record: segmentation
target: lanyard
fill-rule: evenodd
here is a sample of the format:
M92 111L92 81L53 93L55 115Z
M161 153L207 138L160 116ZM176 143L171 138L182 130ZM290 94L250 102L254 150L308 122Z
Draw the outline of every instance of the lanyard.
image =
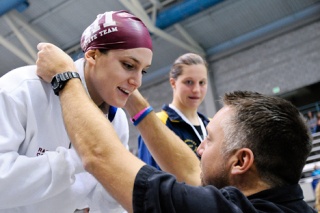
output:
M169 107L176 111L176 112L185 122L191 126L198 138L199 138L200 142L202 142L207 135L207 133L204 125L202 121L198 115L198 117L202 133L203 133L203 138L201 137L199 133L194 126L184 115L181 111L171 104L169 104Z

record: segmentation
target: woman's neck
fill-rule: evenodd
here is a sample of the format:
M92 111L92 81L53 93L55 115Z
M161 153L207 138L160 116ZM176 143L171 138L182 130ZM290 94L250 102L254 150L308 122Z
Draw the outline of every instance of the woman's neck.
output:
M90 67L89 67L86 62L84 65L84 76L88 92L90 96L94 103L98 106L102 105L104 103L102 99L99 96L95 90L95 89L91 82L90 73Z
M197 111L198 110L194 109L187 108L173 102L171 104L179 110L191 123L191 124L196 125L200 125L198 116Z

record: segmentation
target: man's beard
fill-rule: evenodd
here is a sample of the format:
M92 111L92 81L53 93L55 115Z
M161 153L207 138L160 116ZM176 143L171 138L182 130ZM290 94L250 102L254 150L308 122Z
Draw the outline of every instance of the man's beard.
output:
M214 186L219 189L230 185L230 183L228 179L228 172L225 171L224 167L222 167L223 169L214 176L209 178L207 177L206 181L203 176L203 175L202 171L200 175L201 181L202 186L210 185Z

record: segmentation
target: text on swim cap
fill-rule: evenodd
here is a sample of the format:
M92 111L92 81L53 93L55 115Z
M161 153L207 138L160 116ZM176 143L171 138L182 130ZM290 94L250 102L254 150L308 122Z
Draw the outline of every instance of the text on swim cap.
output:
M117 27L112 27L108 28L99 32L98 32L100 37L110 33L118 31ZM87 38L85 42L88 44L89 43L93 41L98 38L98 34L96 33L91 36L92 37Z
M100 14L98 15L96 20L94 21L92 25L87 28L84 33L85 37L86 37L84 41L84 47L87 48L88 44L98 38L97 32L102 36L110 33L118 31L117 27L111 27L99 32L101 29L99 22L99 21L102 17L104 19L103 24L103 28L105 28L109 26L115 26L116 24L116 23L113 19L113 14L111 11L110 13L102 14L104 15ZM90 35L91 33L91 37Z

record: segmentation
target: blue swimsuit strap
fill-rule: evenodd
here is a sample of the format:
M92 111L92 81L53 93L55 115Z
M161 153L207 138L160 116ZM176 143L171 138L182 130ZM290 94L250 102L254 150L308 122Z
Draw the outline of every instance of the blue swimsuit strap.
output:
M111 106L109 107L108 118L110 122L112 122L115 116L117 109L117 107Z

